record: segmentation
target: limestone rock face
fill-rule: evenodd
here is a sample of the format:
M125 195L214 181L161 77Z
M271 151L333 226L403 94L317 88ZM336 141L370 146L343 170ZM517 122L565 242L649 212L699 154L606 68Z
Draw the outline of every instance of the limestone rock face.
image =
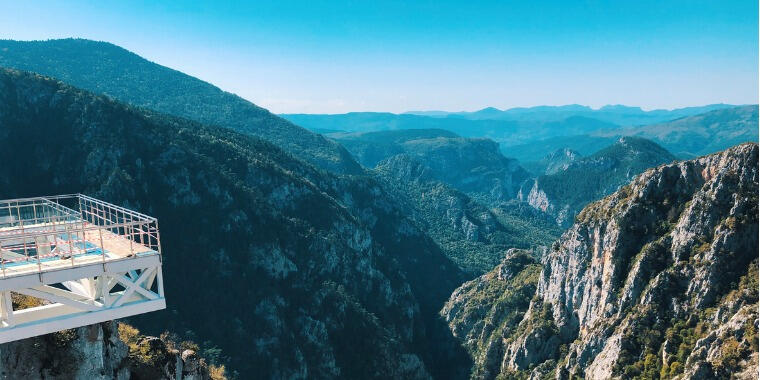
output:
M487 363L482 371L474 370L475 377L491 378L498 374L530 373L565 378L574 375L591 379L626 378L655 373L661 378L723 378L757 373L758 233L758 145L744 144L714 155L650 169L610 196L587 207L578 215L577 221L553 246L536 281L532 299L518 321L483 317L473 312L472 298L482 299L477 310L492 308L506 295L513 291L516 284L500 287L501 293L487 294L500 280L495 275L481 277L476 285L468 283L453 293L444 311L452 330L470 350L477 363ZM465 333L486 324L501 326L498 336ZM499 349L491 348L493 341L499 341ZM471 315L464 319L456 315Z
M510 249L500 265L489 272L461 286L453 293L441 312L442 317L446 320L452 332L463 344L475 361L472 373L480 377L491 378L498 374L507 350L512 349L503 338L511 334L523 316L529 305L530 298L534 293L541 267L534 257L541 254L525 250ZM537 341L531 340L521 346L532 346ZM522 352L526 352L525 347L516 347Z
M117 337L115 322L106 322L0 345L0 378L5 379L115 379L124 380L133 379L206 380L210 379L207 364L190 349L180 353L174 350L170 350L162 340L156 337L141 337L134 352L130 352L128 346Z

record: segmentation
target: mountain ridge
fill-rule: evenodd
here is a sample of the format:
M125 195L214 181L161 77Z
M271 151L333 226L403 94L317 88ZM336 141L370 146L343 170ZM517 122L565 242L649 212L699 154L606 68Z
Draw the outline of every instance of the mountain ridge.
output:
M319 135L303 129L236 95L226 92L211 84L176 70L149 61L132 52L111 43L80 39L59 39L61 40L28 41L0 40L0 66L29 71L53 77L83 89L106 95L123 102L168 114L188 118L205 124L227 127L242 133L260 137L277 145L305 160L323 168L342 173L359 174L361 169L340 146Z
M479 199L486 205L513 199L524 181L528 180L528 173L515 160L502 156L497 143L487 138L469 138L461 137L449 131L440 129L411 129L387 131L347 133L334 133L327 135L346 147L362 165L371 168L396 155L402 154L412 157L426 167L430 176L450 186Z
M568 226L572 223L577 213L589 203L610 194L642 172L652 167L671 162L676 159L672 154L652 141L637 137L622 137L616 142L589 156L575 159L568 163L565 168L550 174L539 175L531 184L525 183L517 198L526 201L534 207L555 216L559 225Z
M690 158L709 154L727 144L733 145L751 141L757 141L757 128L752 129L752 125L757 125L758 115L758 105L749 105L725 109L721 109L690 116L686 116L664 123L627 129L617 130L619 134L643 137L656 141L664 147L679 156ZM602 136L610 134L598 132L598 135Z
M486 118L505 119L519 115L535 113L554 113L559 114L566 113L580 115L587 115L596 113L617 112L632 115L637 115L662 118L667 117L673 119L718 109L738 107L744 105L735 105L720 103L714 103L700 106L692 106L669 109L660 108L648 110L644 110L640 107L617 104L610 104L595 108L578 104L572 104L557 106L540 105L529 107L516 107L504 109L500 109L493 107L487 107L473 112L461 111L457 112L439 111L408 111L400 114L405 114L429 116L434 115L440 117L460 117L476 119ZM619 123L620 118L616 121L608 120L608 116L602 116L606 122ZM666 116L670 114L675 116Z

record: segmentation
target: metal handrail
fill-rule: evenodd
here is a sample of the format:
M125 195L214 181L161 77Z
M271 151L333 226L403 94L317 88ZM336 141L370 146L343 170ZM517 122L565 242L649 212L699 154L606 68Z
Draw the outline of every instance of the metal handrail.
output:
M144 221L140 222L136 222L122 223L110 225L95 225L88 222L89 226L84 228L83 231L94 231L104 229L108 229L124 227L132 227L140 225L149 225L154 222L147 222ZM27 238L44 236L61 231L55 230L43 230L39 232L27 233L25 230L23 234L3 235L3 231L0 231L0 241L12 239ZM58 223L55 225L61 226L76 225L82 221L67 221ZM157 227L149 230L146 233L157 231ZM29 228L28 224L26 228Z
M90 244L100 249L104 266L107 252L119 252L118 245L107 249L104 244L115 239L124 239L124 243L128 242L128 248L124 249L116 259L126 258L134 256L136 247L142 246L161 256L160 235L156 218L81 194L68 194L40 197L0 200L0 211L7 213L8 223L0 223L0 248L20 256L0 259L0 271L5 279L9 268L6 263L34 260L37 264L39 274L43 271L41 258L52 256L45 250L68 243L68 250L52 254L71 259L71 266L76 266L74 256L88 252ZM88 233L97 231L96 242L87 237ZM104 231L116 236L105 239Z
M85 199L91 201L91 202L105 205L111 208L113 208L132 215L138 216L145 219L154 221L157 220L156 218L140 213L136 211L130 210L120 206L111 204L91 197L81 194L77 194L81 199Z

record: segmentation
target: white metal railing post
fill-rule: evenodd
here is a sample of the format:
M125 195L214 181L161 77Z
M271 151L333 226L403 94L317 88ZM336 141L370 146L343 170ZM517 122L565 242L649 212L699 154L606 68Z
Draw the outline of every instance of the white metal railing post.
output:
M57 250L58 237L57 222L58 216L55 211L57 210L51 210L50 215L50 221L52 229L53 244L54 242ZM51 255L52 253L52 245L51 243ZM41 267L40 270L41 272Z
M162 252L160 237L160 232L158 226L158 221L156 218L155 223L156 232L157 244L157 251L159 255L159 260L162 262L163 257Z
M7 277L6 276L6 269L4 263L5 265L5 259L0 253L0 267L2 270L3 278ZM3 242L0 242L0 249L2 245L1 243Z
M85 215L83 210L84 210L81 197L78 194L78 204L81 221L80 226L81 224L81 232L82 234L81 241L83 253L85 256L87 253L87 243L85 227Z
M75 265L74 260L74 246L72 241L71 230L69 223L65 223L64 225L64 229L66 233L66 236L69 247L69 253L72 267Z
M105 226L105 221L104 217L100 217L102 218L102 224L98 229L100 244L101 253L102 259L103 270L106 271L105 258L106 254L106 250L102 234L102 230ZM96 205L96 211L97 209L99 214L100 212L100 205ZM105 211L103 211L103 215L105 215Z

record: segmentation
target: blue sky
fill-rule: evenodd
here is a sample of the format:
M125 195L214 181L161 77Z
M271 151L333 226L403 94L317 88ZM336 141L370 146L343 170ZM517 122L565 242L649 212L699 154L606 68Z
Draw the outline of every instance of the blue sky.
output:
M538 105L583 104L598 107L607 104L638 105L646 109L669 108L716 103L758 103L758 1L454 1L273 1L269 2L39 1L32 2L0 0L0 37L20 40L77 37L113 42L151 60L201 78L278 113L336 113L352 111L474 110L490 106L501 108Z

